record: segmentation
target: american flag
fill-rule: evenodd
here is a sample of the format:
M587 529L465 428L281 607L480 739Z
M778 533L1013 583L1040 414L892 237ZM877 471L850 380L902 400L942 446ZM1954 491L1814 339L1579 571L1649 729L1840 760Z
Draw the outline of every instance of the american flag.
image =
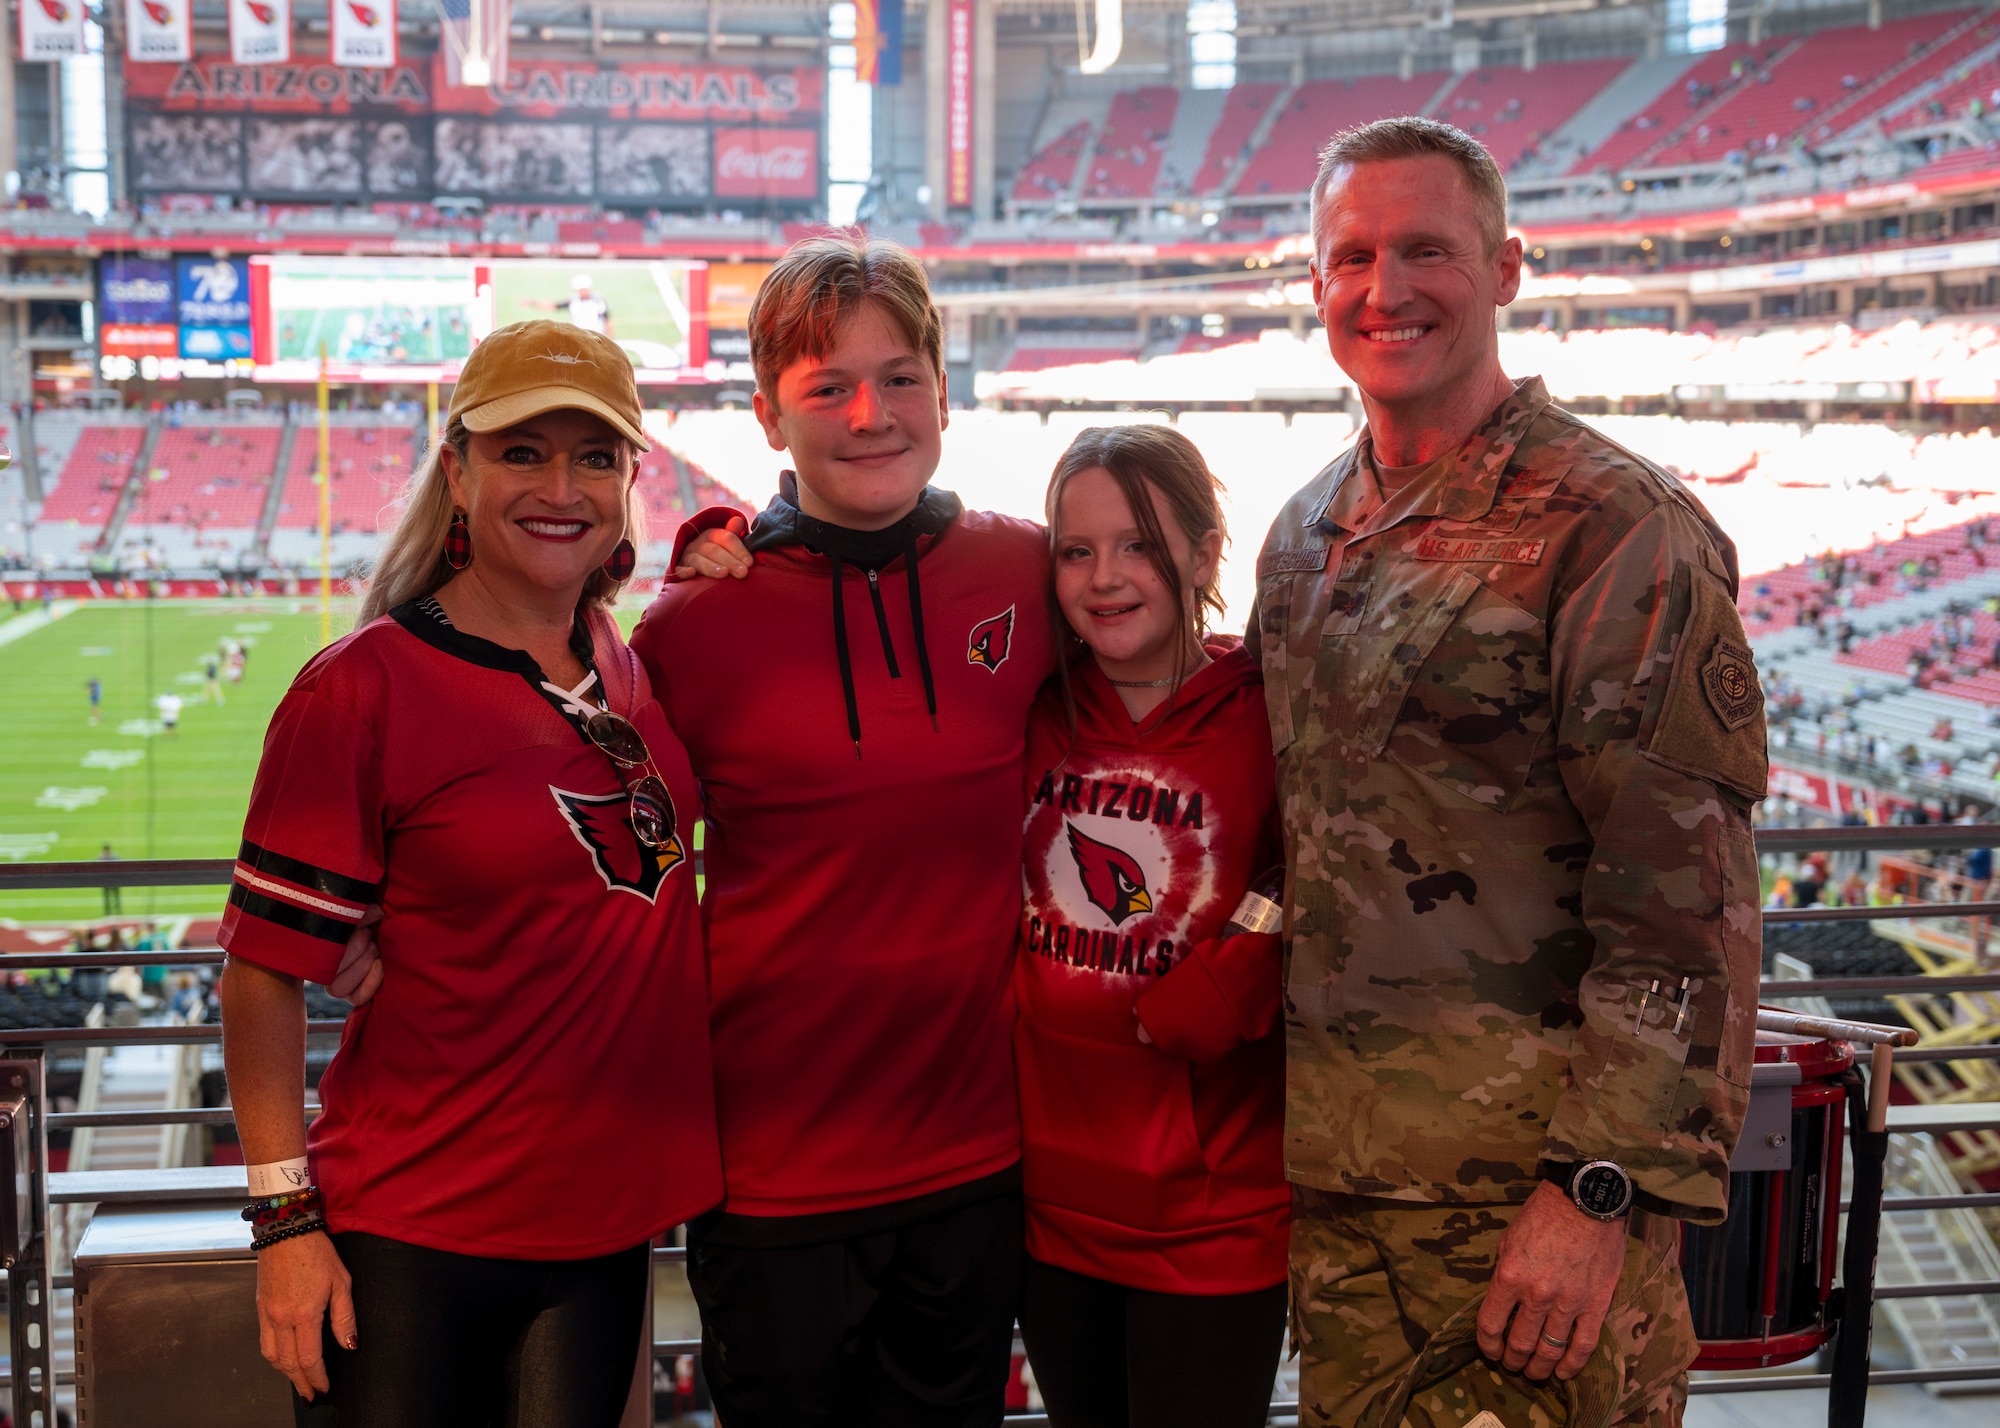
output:
M446 33L445 53L448 85L459 86L463 84L461 72L462 59L472 52L470 39L474 9L478 11L479 42L475 53L490 58L491 85L499 86L506 76L508 53L508 28L511 17L510 0L434 0Z

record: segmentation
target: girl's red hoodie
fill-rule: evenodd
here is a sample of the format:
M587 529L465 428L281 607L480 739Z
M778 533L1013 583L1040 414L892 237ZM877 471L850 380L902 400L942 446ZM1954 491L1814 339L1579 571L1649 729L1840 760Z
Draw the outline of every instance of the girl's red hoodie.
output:
M1017 1037L1029 1254L1043 1262L1142 1290L1215 1296L1264 1289L1285 1279L1289 1192L1282 1169L1283 1079L1279 939L1274 933L1218 938L1247 886L1280 858L1273 761L1258 667L1243 649L1212 646L1215 661L1138 725L1090 658L1071 670L1077 722L1073 741L1058 682L1045 687L1030 718L1026 762L1025 911L1016 965Z

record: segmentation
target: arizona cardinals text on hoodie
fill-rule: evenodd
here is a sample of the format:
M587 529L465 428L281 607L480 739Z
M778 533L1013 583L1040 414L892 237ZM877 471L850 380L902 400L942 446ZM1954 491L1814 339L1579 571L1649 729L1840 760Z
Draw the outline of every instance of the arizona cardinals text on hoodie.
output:
M749 1216L795 1216L865 1209L952 1188L1012 1168L1021 1154L1012 1058L1010 968L1020 909L1021 765L1028 711L1053 662L1045 533L1027 522L962 510L956 498L930 488L912 517L887 533L840 532L800 513L788 482L748 534L758 563L747 579L672 584L649 609L633 640L701 782L707 818L704 907L713 989L712 1024L729 1212Z
M1017 1040L1029 1254L1042 1262L1137 1289L1173 1294L1228 1295L1268 1288L1285 1278L1289 1193L1282 1171L1283 1046L1276 1024L1282 983L1276 935L1217 936L1254 877L1280 860L1273 762L1258 667L1241 648L1214 647L1215 662L1194 675L1170 702L1136 724L1093 660L1072 670L1076 733L1053 682L1033 710L1025 775L1025 898L1015 978L1020 1013ZM1154 1044L1137 1039L1142 1021Z
M385 909L376 934L385 977L376 997L348 1018L307 1142L331 1225L461 1254L527 1259L582 1259L625 1249L714 1205L722 1195L707 1022L707 983L690 860L699 796L684 753L609 617L596 613L576 647L644 739L673 804L673 839L656 849L638 842L619 772L583 732L581 707L552 693L530 656L460 632L429 599L402 606L319 653L296 678L269 725L220 940L231 956L320 983L334 976L349 934L371 902ZM573 1201L588 1186L589 1214L553 1214Z

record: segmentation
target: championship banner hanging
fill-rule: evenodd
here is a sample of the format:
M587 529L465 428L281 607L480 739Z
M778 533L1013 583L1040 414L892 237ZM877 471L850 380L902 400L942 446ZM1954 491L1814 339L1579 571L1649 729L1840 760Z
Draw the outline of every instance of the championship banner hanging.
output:
M20 0L19 23L19 58L25 61L46 61L85 54L84 31L84 7L81 0Z
M140 63L185 62L192 59L191 0L126 0L127 60Z
M973 0L948 0L946 19L946 204L951 207L968 207L973 203L974 119L974 48L975 18Z
M239 65L285 63L291 59L291 0L229 0L228 12L232 62Z
M330 63L351 68L394 68L397 57L397 20L395 0L329 0L331 12Z

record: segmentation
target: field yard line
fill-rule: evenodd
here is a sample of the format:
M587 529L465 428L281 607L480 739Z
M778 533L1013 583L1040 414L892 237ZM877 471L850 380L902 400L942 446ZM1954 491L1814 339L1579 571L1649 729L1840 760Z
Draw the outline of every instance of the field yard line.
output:
M79 601L56 601L48 611L34 611L14 618L0 625L0 646L6 645L75 612L81 606Z

